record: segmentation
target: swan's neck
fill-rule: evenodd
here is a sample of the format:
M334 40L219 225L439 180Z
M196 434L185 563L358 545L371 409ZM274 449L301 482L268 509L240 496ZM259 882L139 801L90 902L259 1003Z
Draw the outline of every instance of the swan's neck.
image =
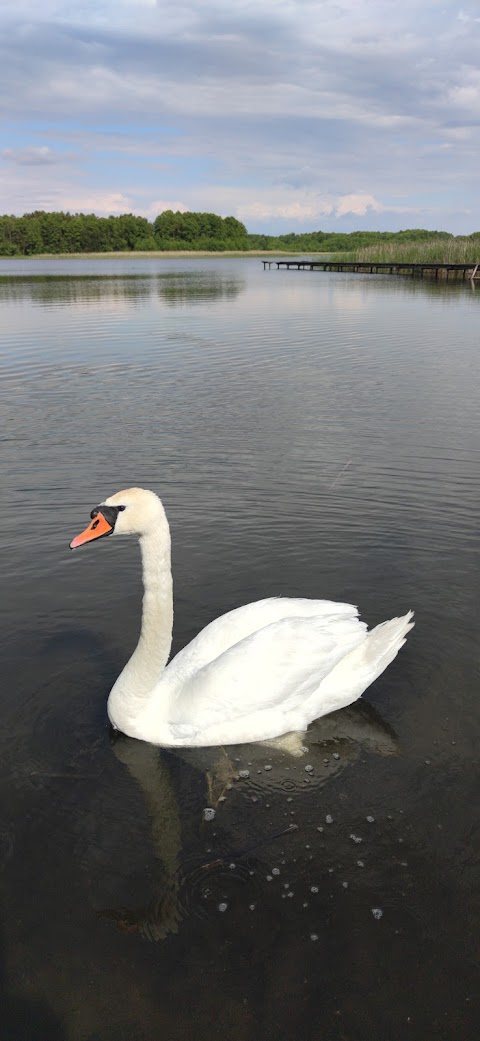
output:
M129 725L143 709L168 660L171 647L173 622L173 592L171 566L170 535L165 517L165 523L160 526L159 530L140 538L142 559L144 590L141 632L137 646L111 691L108 703L108 712L112 723L119 729L127 733L131 732Z
M134 667L136 684L148 693L167 663L171 648L173 620L173 587L172 582L170 540L166 541L164 533L156 533L139 539L141 545L144 591L141 633L137 647L129 663Z

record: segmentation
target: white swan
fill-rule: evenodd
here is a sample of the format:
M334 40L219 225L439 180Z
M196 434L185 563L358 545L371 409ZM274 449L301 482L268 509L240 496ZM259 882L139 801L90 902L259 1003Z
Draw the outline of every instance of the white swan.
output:
M112 495L91 512L92 523L70 543L71 549L109 534L139 535L142 554L144 589L141 635L136 649L111 690L108 701L108 715L113 726L128 735L163 747L202 746L268 741L294 731L303 733L312 720L355 702L396 656L412 626L412 612L379 625L369 633L353 605L321 600L282 598L270 598L235 609L210 623L167 665L172 640L173 610L170 531L162 503L151 490L131 488Z

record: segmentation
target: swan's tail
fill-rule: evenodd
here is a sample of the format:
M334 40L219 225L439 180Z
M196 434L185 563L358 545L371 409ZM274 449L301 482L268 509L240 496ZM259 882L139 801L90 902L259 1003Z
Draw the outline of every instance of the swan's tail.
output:
M361 667L368 670L371 675L369 683L373 682L387 667L394 659L399 651L406 641L406 635L414 627L413 612L409 611L405 616L394 618L378 625L368 634L365 643L358 649L361 653Z
M394 659L405 642L407 633L414 627L413 612L409 611L405 616L394 618L378 625L370 632L360 646L349 652L332 670L321 683L319 688L309 701L316 702L317 714L323 715L352 703L357 700L370 684L376 680Z

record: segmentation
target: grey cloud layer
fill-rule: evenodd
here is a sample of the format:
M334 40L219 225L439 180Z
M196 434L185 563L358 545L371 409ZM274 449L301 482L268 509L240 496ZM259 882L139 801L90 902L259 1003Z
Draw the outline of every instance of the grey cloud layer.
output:
M149 0L100 0L96 5L46 1L41 10L29 0L22 0L0 34L0 90L5 118L76 121L93 129L102 125L167 125L180 131L180 136L155 142L155 132L145 147L128 134L123 138L126 155L137 149L147 163L166 156L204 156L215 165L215 176L229 184L248 175L262 190L283 185L290 199L296 190L323 196L332 192L406 196L434 178L435 191L450 191L455 169L459 171L463 190L475 181L472 159L480 141L480 74L478 68L480 29L478 4L408 0L400 6L389 0L255 0L232 0L231 4L193 1L179 5ZM48 145L35 143L19 151L17 161L23 165L55 162L50 139ZM100 139L93 134L83 140L85 153L94 151ZM4 158L13 163L16 150L9 148ZM115 146L121 152L121 137Z

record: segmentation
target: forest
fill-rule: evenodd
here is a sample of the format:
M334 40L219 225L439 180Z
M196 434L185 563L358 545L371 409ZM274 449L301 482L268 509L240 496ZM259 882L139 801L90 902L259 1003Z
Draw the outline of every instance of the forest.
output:
M412 229L395 232L359 231L348 233L315 231L274 236L248 232L244 224L232 216L222 217L211 213L191 212L175 212L168 210L163 212L151 223L144 217L127 214L118 216L100 217L93 214L36 211L19 216L6 215L0 216L0 256L30 256L42 254L63 254L135 251L248 251L319 252L355 251L382 244L454 239L449 232Z

